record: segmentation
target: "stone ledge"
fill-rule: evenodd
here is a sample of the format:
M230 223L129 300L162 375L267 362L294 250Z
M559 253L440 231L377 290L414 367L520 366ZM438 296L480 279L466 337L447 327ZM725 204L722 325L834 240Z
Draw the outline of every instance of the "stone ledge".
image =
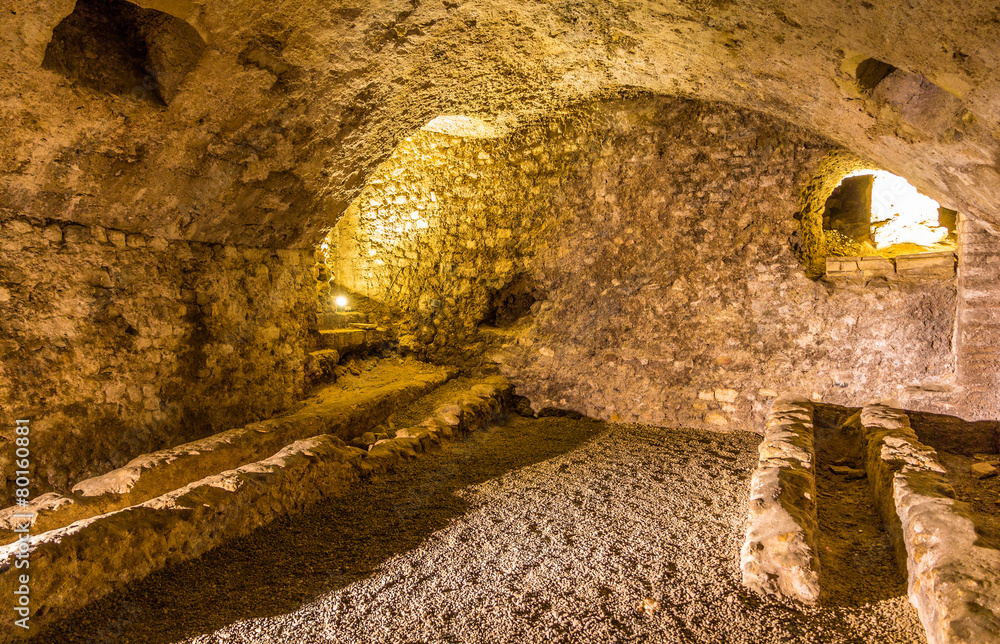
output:
M864 407L860 415L867 470L879 510L896 548L897 556L908 572L908 595L919 614L930 644L976 644L996 641L996 635L1000 630L1000 551L975 545L977 536L974 525L954 499L954 491L945 479L935 451L919 442L906 414L900 410L880 405Z
M924 280L951 279L955 277L957 260L954 251L903 255L890 259L879 256L867 257L826 257L826 277L830 279L855 280L869 279L873 277L884 277L888 279L911 279Z
M202 479L158 497L133 506L75 522L68 526L31 536L29 551L32 599L32 623L36 628L64 616L132 581L138 580L164 567L197 557L227 540L242 536L282 515L293 513L322 498L346 494L358 480L384 473L451 438L485 427L500 418L510 400L512 388L502 377L490 377L467 392L439 408L418 426L398 431L396 438L380 442L368 452L346 445L340 438L327 434L299 440L266 459ZM0 594L10 597L18 586L17 577L24 572L11 566L19 545L15 543L0 547Z
M320 330L317 337L317 348L322 349L331 349L337 351L341 356L369 349L376 348L390 340L390 334L387 330L379 328L370 329L347 327L343 328Z
M759 463L751 479L749 522L741 555L741 566L744 585L759 592L786 596L808 604L816 603L820 593L816 534L818 530L814 465L815 460L813 406L807 399L779 398L774 403L759 451Z
M317 314L317 325L320 330L326 330L341 329L349 327L351 323L363 323L367 321L367 317L364 313L357 311L348 311L344 312L323 312Z

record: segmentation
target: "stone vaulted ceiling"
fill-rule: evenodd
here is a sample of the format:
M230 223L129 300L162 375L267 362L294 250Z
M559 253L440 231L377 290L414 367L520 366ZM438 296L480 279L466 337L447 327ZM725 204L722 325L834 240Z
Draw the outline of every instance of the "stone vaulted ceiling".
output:
M0 15L0 213L96 224L171 238L275 247L308 247L339 218L374 168L406 137L440 114L470 114L508 127L556 111L580 108L596 97L638 91L722 101L764 112L813 130L911 182L947 206L993 224L1000 224L1000 65L1000 6L973 0L958 9L946 3L879 0L756 2L737 0L692 0L669 2L504 2L449 0L390 2L194 0L138 0L135 4L183 19L205 42L192 69L160 104L87 88L42 65L54 30L74 9L74 0L1 0ZM888 64L886 77L858 83L858 65L871 58ZM166 47L165 61L194 55Z

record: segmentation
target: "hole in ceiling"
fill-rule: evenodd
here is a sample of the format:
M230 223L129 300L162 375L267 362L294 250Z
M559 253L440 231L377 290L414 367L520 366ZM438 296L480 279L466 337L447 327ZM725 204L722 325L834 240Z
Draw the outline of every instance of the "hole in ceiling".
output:
M43 68L58 72L79 85L164 106L178 93L180 84L201 57L205 44L195 29L180 19L156 10L142 8L123 0L78 0L73 12L57 25L43 59Z
M897 68L892 65L873 58L869 58L858 64L855 75L859 86L862 91L872 91L879 83Z

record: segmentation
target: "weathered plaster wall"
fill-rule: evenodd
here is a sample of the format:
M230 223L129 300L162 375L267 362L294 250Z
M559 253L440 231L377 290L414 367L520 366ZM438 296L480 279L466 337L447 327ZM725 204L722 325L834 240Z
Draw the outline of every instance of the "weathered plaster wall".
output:
M505 373L536 405L576 409L594 417L672 425L752 428L761 424L772 391L795 389L831 402L855 404L894 394L904 385L954 372L951 338L955 312L954 282L888 283L838 287L809 280L793 251L801 237L796 216L803 188L809 184L831 144L770 117L727 106L675 99L637 99L581 107L577 117L547 122L501 139L450 139L422 132L384 166L331 237L333 272L349 287L380 297L408 312L411 342L428 345L431 354L447 355L448 339L470 334L487 313L491 294L520 273L528 274L542 300L534 305L534 323L495 355Z
M11 444L15 417L31 419L35 494L54 488L62 490L77 480L118 467L142 452L183 442L267 416L291 404L302 393L304 351L309 325L316 325L311 257L299 251L277 251L170 241L108 229L5 216L0 231L0 446ZM12 477L13 449L0 449L0 469Z

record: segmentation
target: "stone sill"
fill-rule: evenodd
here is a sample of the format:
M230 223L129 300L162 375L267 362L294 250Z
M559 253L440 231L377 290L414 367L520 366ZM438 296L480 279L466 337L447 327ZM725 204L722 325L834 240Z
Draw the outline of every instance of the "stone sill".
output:
M956 273L957 255L953 251L900 255L893 259L878 256L864 257L826 257L826 278L834 280L865 280L875 277L883 277L890 280L945 280L954 279Z

